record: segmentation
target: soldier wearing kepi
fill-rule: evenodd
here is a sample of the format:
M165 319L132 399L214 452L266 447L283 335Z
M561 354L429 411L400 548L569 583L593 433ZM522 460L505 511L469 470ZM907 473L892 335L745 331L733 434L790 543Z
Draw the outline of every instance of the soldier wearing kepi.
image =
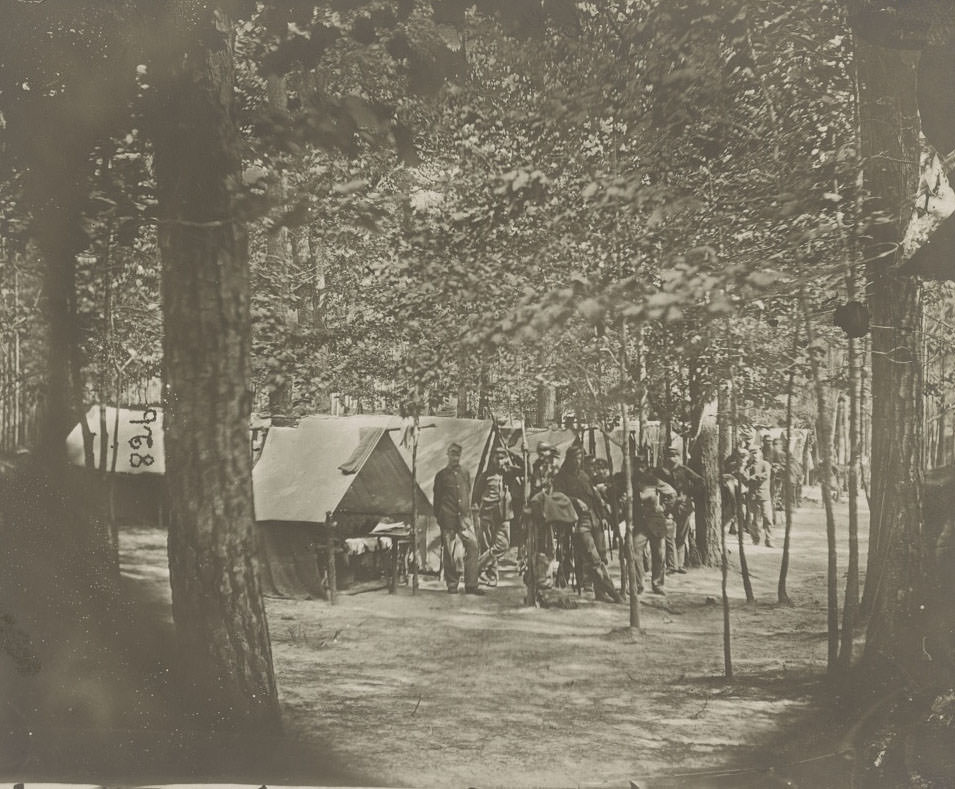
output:
M616 603L623 602L599 553L593 534L599 526L598 517L599 505L598 496L582 466L583 453L580 447L574 446L567 450L565 462L558 474L554 478L554 490L562 493L570 499L576 512L577 517L573 535L583 564L577 571L585 578L592 582L596 599Z
M694 498L702 486L702 478L682 463L680 450L670 446L666 451L662 465L654 470L655 476L675 489L675 497L667 498L665 506L668 515L672 520L672 525L668 525L666 552L667 571L681 573L686 573L687 552L691 520L694 510Z
M545 442L538 442L536 449L537 458L534 463L531 475L531 495L538 493L550 484L552 479L559 469L559 452L555 446Z
M470 474L460 466L462 447L456 443L451 443L447 449L448 465L437 473L434 482L433 507L441 532L443 548L443 569L448 592L453 594L458 592L459 579L463 571L466 594L484 595L478 587L479 565L479 551L470 511L471 491Z
M761 450L755 447L750 450L749 462L745 470L745 480L748 488L750 509L749 518L749 530L754 544L759 544L763 535L766 547L772 547L771 541L774 515L771 502L771 489L770 485L771 469L770 463L763 458Z
M477 488L480 545L482 551L479 559L480 581L490 586L496 586L498 578L498 563L510 547L509 522L514 517L513 498L511 490L514 475L507 450L499 445L492 453L488 468L480 477Z

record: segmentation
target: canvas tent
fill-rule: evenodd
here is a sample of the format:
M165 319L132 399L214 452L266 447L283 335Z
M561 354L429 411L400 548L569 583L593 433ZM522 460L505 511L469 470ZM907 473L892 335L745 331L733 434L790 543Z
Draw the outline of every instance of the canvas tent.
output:
M107 443L106 470L124 474L163 474L165 470L162 408L155 406L145 406L134 408L122 408L94 405L87 411L86 420L93 437L94 468L101 469L101 416L104 412ZM77 424L67 438L67 458L73 465L85 466L84 442L81 425Z
M92 437L94 469L87 469L82 426L78 422L65 440L68 463L83 470L76 473L87 475L82 484L93 500L108 502L117 522L159 525L162 519L162 477L164 470L163 414L161 407L151 406L127 408L93 405L86 414L85 419ZM105 468L102 463L102 443L104 420L106 441ZM111 476L104 478L104 471Z
M484 471L498 432L492 420L484 420L437 416L421 416L417 456L416 477L429 502L433 504L434 480L438 472L448 464L447 449L452 442L462 446L460 465L469 473L472 483L472 497L475 492L479 475ZM427 535L427 543L421 547L423 556L421 567L434 573L440 569L442 558L440 530L433 514L428 514L426 530L422 529L422 533ZM396 418L395 422L401 429L392 433L410 470L412 463L412 451L410 437L407 431L411 420L401 421Z
M496 433L495 424L490 420L467 419L435 416L423 416L419 418L420 429L417 457L417 480L431 502L433 495L434 479L440 469L447 465L447 448L452 442L462 446L461 467L469 472L473 485L486 466ZM411 449L409 442L400 440L402 453L410 468L411 460Z
M392 439L383 418L313 416L302 420L297 427L271 427L253 474L254 505L261 549L263 585L267 592L296 596L322 594L321 583L314 547L325 540L324 527L328 513L332 513L344 539L365 537L380 520L408 520L412 509L412 482L410 469ZM422 526L432 513L429 501L418 485L415 490Z
M608 460L614 472L622 470L623 452L623 433L620 427L609 433L595 427L584 427L580 435L580 440L585 451L597 458ZM575 430L562 428L527 428L526 433L531 464L537 459L536 447L540 443L547 443L557 447L562 459L567 451L578 439L578 434ZM644 444L650 448L650 461L652 465L657 464L662 453L664 433L660 422L645 422ZM509 429L508 446L511 451L520 454L522 442L520 427ZM636 425L631 425L631 436L636 437ZM677 437L674 444L680 444Z
M409 432L410 422L396 416L378 415L329 416L318 415L304 418L296 428L272 427L253 472L256 518L262 527L260 531L286 559L284 564L296 563L296 571L289 567L287 580L273 578L275 588L284 587L284 593L301 593L305 588L301 565L315 566L310 545L315 540L316 524L323 523L326 511L336 511L336 519L349 521L356 533L368 527L374 515L391 519L407 518L410 513L412 450ZM417 553L421 570L438 572L441 565L441 535L431 508L435 474L447 464L447 446L454 441L462 446L462 465L475 481L487 463L496 431L491 420L458 419L449 417L421 416L416 468L418 489L424 499L419 502ZM385 487L376 465L362 465L362 451L357 451L362 431L376 430L389 437L390 450L377 443L370 458L384 451L392 461L397 454L404 469L389 468L390 487ZM340 465L361 465L352 484L342 473ZM405 482L394 482L403 473ZM288 543L279 547L279 539ZM269 561L274 571L277 563Z

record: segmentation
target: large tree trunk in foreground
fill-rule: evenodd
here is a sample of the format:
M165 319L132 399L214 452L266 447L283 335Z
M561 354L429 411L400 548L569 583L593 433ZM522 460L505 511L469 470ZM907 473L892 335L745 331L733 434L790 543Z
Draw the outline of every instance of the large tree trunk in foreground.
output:
M275 727L279 717L268 630L255 564L249 440L249 324L247 238L233 208L241 166L233 106L233 79L229 21L198 4L197 29L185 32L193 47L156 81L162 100L154 133L157 188L161 208L160 241L163 263L164 358L167 393L165 417L166 499L174 619L199 715L218 725L233 728Z
M881 210L891 219L871 226L864 250L869 282L872 319L872 462L870 538L864 598L870 615L865 655L868 660L900 669L910 677L924 677L929 665L924 655L925 595L920 495L922 443L920 328L921 300L919 283L911 278L897 276L893 270L910 212L909 202L917 184L919 152L915 76L911 58L861 42L858 46L862 148L866 192L878 198L869 210Z

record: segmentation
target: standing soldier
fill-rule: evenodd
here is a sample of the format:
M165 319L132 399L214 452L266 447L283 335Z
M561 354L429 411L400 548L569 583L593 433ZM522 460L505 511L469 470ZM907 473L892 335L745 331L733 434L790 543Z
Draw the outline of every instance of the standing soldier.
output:
M772 547L771 541L773 522L773 516L770 481L772 471L770 463L763 458L761 450L757 447L750 449L750 459L746 470L745 477L749 493L750 512L749 525L749 530L754 544L759 544L763 535L766 547Z
M665 452L663 464L654 470L654 475L673 488L676 496L667 499L664 505L667 514L674 522L668 526L666 560L668 572L686 573L686 558L691 519L694 511L694 500L697 493L702 487L702 478L682 463L681 451L671 446Z
M599 553L594 537L594 531L599 527L597 518L600 506L599 498L582 466L582 449L578 446L572 446L567 452L564 464L554 479L554 490L563 494L569 498L576 512L576 520L573 536L578 548L582 566L575 568L579 584L585 578L592 582L596 600L618 603L622 600Z
M463 571L466 594L484 595L478 586L479 568L478 564L479 554L478 543L474 532L470 510L471 492L471 481L469 473L460 466L462 446L452 442L447 449L448 465L437 473L434 482L433 505L441 532L443 548L443 567L448 593L457 594L460 577Z
M539 442L536 447L537 458L534 462L531 477L531 496L548 486L559 468L559 452L555 446L545 442Z
M480 580L490 586L496 586L498 580L499 562L510 546L509 524L514 515L512 487L514 477L507 450L499 445L492 453L490 462L487 469L479 478L477 489L480 545L482 552L479 559Z

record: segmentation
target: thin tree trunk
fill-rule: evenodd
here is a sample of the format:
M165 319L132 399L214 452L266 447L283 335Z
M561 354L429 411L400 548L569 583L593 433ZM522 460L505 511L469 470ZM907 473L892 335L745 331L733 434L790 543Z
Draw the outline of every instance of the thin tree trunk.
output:
M726 530L720 529L720 557L721 579L721 591L723 618L723 641L724 663L724 674L726 678L733 678L733 673L731 643L731 629L730 606L728 594L728 561L726 545Z
M159 205L164 331L166 498L173 614L198 716L229 728L274 730L279 724L279 711L265 610L256 569L248 439L250 351L247 238L232 203L241 168L238 134L234 118L231 25L223 13L181 0L181 25L195 12L197 29L182 30L183 40L191 43L183 57L169 59L168 72L158 72L154 79L162 113L153 119L154 165Z
M638 455L642 457L644 453L644 446L646 442L647 401L647 379L646 356L645 328L642 324L637 328L636 342L637 419L638 425L636 441Z
M718 411L717 419L718 425L718 456L721 472L724 459L728 457L733 450L730 419L730 392L731 382L724 380L719 384L717 405Z
M859 459L861 437L859 429L859 389L860 377L859 340L851 336L848 340L849 430L848 490L849 521L847 574L843 616L840 662L843 669L851 667L854 631L859 602L859 550L858 517ZM847 297L850 302L856 299L855 272L850 270L847 280Z
M668 447L672 445L672 384L669 365L664 363L664 382L665 412L663 416L664 438L664 446Z
M487 361L482 359L480 370L478 397L478 408L477 417L480 419L486 419L490 418L491 411L490 396L490 381L489 366Z
M744 543L744 534L747 529L746 490L744 485L740 482L736 504L736 512L738 543L738 551L742 580L747 603L755 603L755 597L749 573ZM736 369L734 364L730 366L730 395L732 440L734 451L738 445L738 416L736 391Z
M291 274L291 249L288 227L282 226L266 234L266 263L273 275L280 277L282 298L279 318L288 330L290 319L290 308L292 303L290 282ZM269 73L266 77L266 96L270 111L283 116L288 109L288 94L285 76ZM276 382L269 393L269 411L273 414L287 414L291 406L291 371L287 369L280 369L281 380ZM287 180L284 172L279 172L269 191L269 201L284 211L287 198Z
M720 535L722 531L722 511L721 507L718 402L713 402L710 409L705 408L701 420L698 439L704 490L697 504L701 511L701 518L697 520L696 551L700 563L708 567L716 566L721 560Z
M780 605L793 605L787 590L787 579L790 560L793 496L792 473L792 439L793 399L797 358L799 349L798 340L800 332L797 325L793 336L792 357L787 390L785 448L786 467L784 479L784 497L785 529L777 596Z
M941 467L945 465L946 459L945 447L946 419L947 406L946 399L947 385L945 379L948 353L944 349L940 353L940 386L939 415L937 421L937 433L938 439L936 447L935 462L935 467Z
M456 412L456 418L466 418L469 414L468 408L469 400L469 393L467 384L462 381L458 386Z
M22 393L21 330L19 322L20 302L18 256L15 252L13 259L13 264L14 330L13 396L14 438L14 449L23 446L25 442L23 424L25 420Z
M737 501L737 525L738 549L742 580L747 603L755 603L755 597L748 569L748 564L745 552L744 535L747 530L746 494L745 486L740 485Z
M809 347L810 362L817 403L817 431L821 471L821 487L826 516L827 554L827 625L828 639L827 670L831 672L837 668L839 640L836 527L833 510L832 469L832 438L825 390L820 369L820 353L814 346L814 334L804 299L800 299Z
M628 437L629 433L628 412L625 399L621 398L620 409L622 430L625 444L622 461L627 503L624 508L625 538L624 551L626 555L627 583L629 595L629 624L631 629L640 630L640 616L636 566L635 562L643 558L635 556L633 537L633 526L632 505L634 495ZM627 369L627 328L625 320L621 319L621 360L620 369L621 379L625 378ZM638 387L643 388L643 381L638 381Z

